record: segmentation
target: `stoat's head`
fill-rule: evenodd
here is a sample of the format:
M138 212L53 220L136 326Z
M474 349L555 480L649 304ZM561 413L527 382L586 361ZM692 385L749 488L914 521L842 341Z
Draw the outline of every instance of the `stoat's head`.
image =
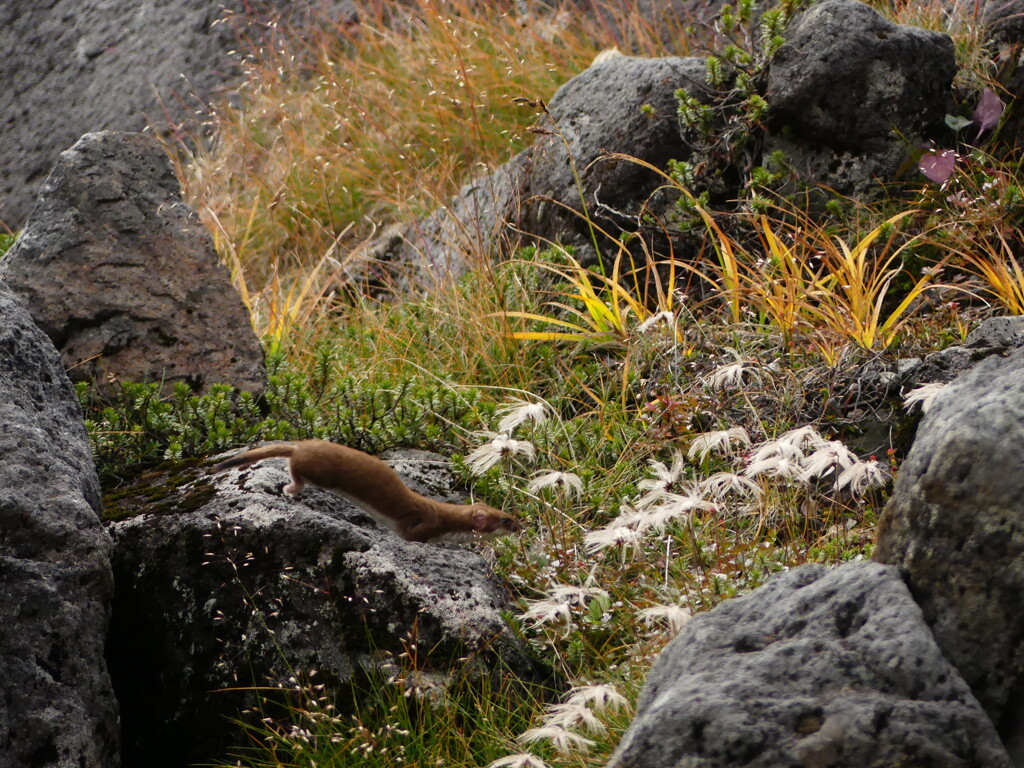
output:
M520 533L522 529L516 517L482 503L476 503L469 507L471 525L474 532L485 537L493 537Z

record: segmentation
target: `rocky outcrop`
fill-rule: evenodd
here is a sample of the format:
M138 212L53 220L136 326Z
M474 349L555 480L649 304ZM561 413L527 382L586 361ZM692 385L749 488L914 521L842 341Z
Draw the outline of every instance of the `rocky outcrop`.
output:
M1024 764L1024 681L1024 613L1020 608L1024 585L1024 442L1024 349L1004 359L986 359L941 392L922 421L879 526L876 560L899 566L943 653L959 670L1004 737L1019 764Z
M229 721L256 700L255 686L265 687L317 669L317 680L340 692L392 658L414 645L417 669L436 684L449 674L508 675L537 680L542 673L504 623L499 612L509 607L507 595L479 556L461 547L406 543L331 493L309 487L299 501L281 495L288 478L283 461L268 461L244 471L211 476L144 479L135 492L111 501L110 514L123 517L109 526L116 544L114 567L117 587L110 641L111 670L123 711L126 764L162 767L209 761L243 739ZM438 476L439 457L418 453L391 462L416 491L450 501Z
M0 464L0 678L4 694L0 698L0 764L6 768L82 768L113 768L118 766L118 709L104 659L104 644L114 591L110 565L111 541L100 522L100 491L79 404L51 342L34 325L24 305L0 282Z
M180 381L201 392L219 381L253 393L265 388L264 357L245 308L196 213L182 201L180 187L165 151L155 139L146 135L104 132L85 135L63 154L43 186L31 219L0 263L0 278L24 299L35 321L56 344L73 379L93 381L102 388L118 380L161 383L167 391Z
M523 192L522 228L531 236L572 245L586 253L580 260L592 262L594 237L608 247L605 237L591 228L586 217L612 237L637 230L642 207L663 181L657 174L634 161L608 158L609 153L621 153L664 170L669 160L687 160L691 152L678 127L676 90L685 89L697 95L705 88L706 75L704 59L667 57L656 59L616 56L594 65L562 86L551 99L539 128L546 134L530 148L530 169ZM665 254L665 246L654 245L650 250Z
M426 269L464 265L464 254L445 245L452 232L473 234L476 254L501 253L510 231L521 235L524 242L558 242L575 247L578 259L587 265L596 261L595 239L607 266L625 243L635 264L672 255L684 261L701 253L702 244L686 236L695 214L676 210L677 193L658 194L666 179L636 162L610 157L611 153L628 156L667 172L670 160L688 162L692 178L685 183L694 194L707 192L711 208L730 211L747 192L754 167L766 165L786 171L780 192L797 192L824 187L854 198L873 200L885 182L899 181L918 143L925 139L946 140L950 133L944 122L957 65L949 36L887 21L868 5L854 0L824 0L796 16L786 33L786 42L751 87L761 89L768 106L767 116L748 126L731 80L718 87L709 85L705 59L613 57L593 65L557 90L538 125L540 135L533 145L486 180L501 193L480 203L479 185L470 185L446 208L407 230L405 241L414 243L417 231L430 233L426 246L400 254L399 262L417 261ZM709 109L707 124L685 125L679 120L676 93L681 88ZM435 224L443 215L445 234Z
M554 94L537 128L540 135L535 144L493 172L466 184L450 204L404 230L401 236L383 240L375 247L375 255L391 263L418 265L427 278L461 275L480 254L500 258L521 244L554 242L573 247L580 262L591 265L596 261L595 238L614 257L617 249L611 239L626 231L635 232L645 203L661 182L657 174L635 162L607 157L608 153L621 152L659 168L672 159L686 159L690 152L677 127L675 89L701 90L705 74L703 59L669 57L656 59L612 55L569 81ZM647 244L647 251L667 252L661 227ZM632 247L642 262L642 248L635 242Z
M139 3L122 0L9 0L0 6L0 80L14 97L0 101L0 220L13 230L24 226L40 187L60 153L88 132L106 130L139 131L150 125L159 129L196 129L205 115L205 100L236 88L241 78L240 58L281 33L291 21L301 28L308 16L339 18L352 10L344 0L177 0L173 2ZM283 15L273 27L266 23ZM220 23L227 16L233 23Z
M900 361L898 382L905 392L923 384L932 382L949 383L968 371L981 361L995 355L1003 356L1024 345L1024 316L989 317L967 336L963 343L933 352L922 358L913 358Z
M635 719L609 764L609 768L654 768L658 766L755 767L802 766L831 768L898 765L904 768L993 768L1012 765L991 724L956 669L944 659L897 569L866 562L833 570L807 565L776 577L754 593L727 601L708 613L694 617L659 657L642 691Z
M765 97L771 109L762 153L783 152L800 183L831 188L839 193L861 199L873 199L882 189L878 181L896 181L912 150L924 139L944 137L948 132L942 123L951 101L950 89L956 70L953 42L947 35L890 22L866 4L852 0L826 0L801 13L788 28L784 44L770 65Z

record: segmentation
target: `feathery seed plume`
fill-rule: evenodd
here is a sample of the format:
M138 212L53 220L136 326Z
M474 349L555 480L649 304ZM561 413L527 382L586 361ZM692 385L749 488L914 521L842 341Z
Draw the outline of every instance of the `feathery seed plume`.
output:
M916 405L920 406L922 412L927 413L937 396L948 385L940 382L931 382L919 386L912 390L904 396L903 401L904 407L909 411Z
M527 486L530 493L536 493L545 488L555 488L565 491L567 495L580 496L583 491L582 481L576 474L567 472L541 470L535 473L534 477Z
M466 460L471 471L475 474L482 474L495 465L504 458L516 455L523 455L528 459L533 459L535 452L534 446L529 441L516 440L503 433L499 434L488 432L481 432L481 436L490 438L490 442L483 444L467 455Z
M700 461L704 461L708 454L712 452L728 453L734 445L749 447L752 441L744 427L735 427L729 429L706 432L695 435L688 450L687 457L692 459L699 454Z
M548 417L548 407L542 402L531 403L521 400L515 399L510 403L505 405L498 409L498 413L505 414L499 423L498 432L509 434L518 426L527 421L532 421L536 424L543 423Z

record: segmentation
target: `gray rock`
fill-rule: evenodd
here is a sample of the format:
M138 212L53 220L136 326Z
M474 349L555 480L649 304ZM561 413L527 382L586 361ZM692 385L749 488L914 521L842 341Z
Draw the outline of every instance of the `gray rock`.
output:
M969 333L964 343L966 347L976 349L1009 350L1024 346L1024 316L1005 316L988 318L975 329Z
M895 180L908 161L910 150L924 139L946 137L943 119L949 107L950 87L956 71L953 42L947 35L890 22L866 4L852 0L824 0L799 15L788 28L785 42L770 66L765 97L771 109L763 155L782 149L802 182L830 187L839 193L870 200L879 194L879 180Z
M962 345L955 345L929 354L923 358L915 358L904 366L898 377L898 381L904 393L926 383L949 383L968 371L981 361L993 354L994 350L989 348L981 349L971 349Z
M1024 732L1024 659L1020 638L1024 637L1024 612L1020 609L1024 588L1024 436L1024 350L1017 350L1007 358L989 358L942 391L923 419L879 526L876 560L898 565L946 657L957 667L1006 740Z
M696 616L664 650L649 675L638 704L636 717L609 764L609 768L709 768L803 766L810 768L865 768L870 766L994 768L1011 764L991 724L959 674L942 656L897 570L869 562L831 570L817 565L798 568L774 578L752 594L728 600L706 614Z
M196 130L206 115L205 101L234 89L241 80L240 57L285 31L291 21L301 28L309 16L333 18L345 13L345 3L331 0L184 0L140 3L129 0L6 0L0 7L0 81L14 98L0 99L0 220L13 230L24 226L40 187L61 151L72 145L84 133L104 130L139 131L151 124L161 130ZM270 28L265 22L281 15L281 21ZM224 16L233 16L233 23L218 23Z
M675 91L682 88L700 96L706 88L706 70L703 58L644 58L617 56L596 64L564 84L549 101L547 118L540 127L549 133L531 147L531 169L523 192L524 208L521 225L531 235L576 246L593 259L592 235L583 211L614 238L622 231L637 231L641 207L663 182L657 174L631 161L605 158L606 153L621 153L663 169L670 160L687 160L691 149L679 134Z
M311 487L299 502L281 495L288 478L281 459L207 478L186 470L180 477L143 479L134 500L124 493L107 511L121 518L110 525L115 542L114 568L117 587L110 643L111 671L123 712L126 764L177 767L218 758L225 746L242 742L229 720L254 703L253 687L285 681L294 674L318 670L318 680L343 697L349 682L363 683L368 670L387 668L381 654L400 655L407 640L415 644L419 668L434 670L435 683L451 672L539 679L543 673L501 619L500 611L509 608L508 596L479 556L462 547L406 543L337 496ZM453 499L439 474L439 456L412 453L391 461L416 491L442 499Z
M988 318L969 334L962 345L956 345L928 354L923 358L905 362L899 369L897 380L905 392L923 384L933 382L950 383L974 367L977 363L994 355L1003 355L1024 345L1024 317L1018 316Z
M466 270L469 256L489 255L496 258L510 254L520 244L556 242L575 247L579 261L591 265L596 259L591 232L584 211L596 225L615 237L622 231L636 232L641 209L661 182L660 176L630 161L606 159L606 153L621 153L663 168L670 159L687 159L691 150L678 133L676 88L702 92L705 75L704 59L613 57L592 66L566 83L553 95L539 129L542 134L534 145L491 173L469 182L451 202L422 221L381 239L372 249L376 260L414 266L427 280L459 275ZM603 248L614 256L617 248L598 233ZM648 252L667 252L664 244L649 243ZM644 257L639 246L635 246L640 262ZM643 111L648 104L654 112Z
M770 113L765 135L753 137L738 158L730 155L723 135L708 136L679 124L676 90L683 89L714 109L711 132L723 131L736 107L708 85L704 58L643 58L616 56L594 65L563 85L550 101L535 144L485 181L500 194L481 196L474 184L422 226L406 231L403 242L385 243L383 251L421 254L427 269L461 263L444 246L455 233L469 233L476 253L500 253L521 232L525 242L556 242L573 247L582 264L596 263L595 239L607 265L620 251L619 235L628 234L628 254L636 265L670 253L682 261L702 251L678 220L672 195L658 193L664 178L633 161L608 158L609 152L631 157L665 171L669 160L686 161L694 167L694 192L708 192L712 206L730 208L742 194L741 181L774 150L783 150L800 190L820 184L864 200L877 196L881 181L897 181L917 140L949 134L944 122L956 67L952 41L945 35L888 22L866 4L849 0L825 0L798 16L787 33L787 40L768 70L766 92ZM428 236L419 242L412 235L421 230ZM687 9L699 14L696 3ZM417 248L402 251L411 242Z
M989 38L997 43L1008 44L1019 44L1024 31L1024 0L980 0L976 6L978 17L984 27Z
M101 494L80 407L54 346L34 324L23 304L0 282L0 460L0 678L4 695L0 697L0 767L27 768L38 766L107 768L119 766L117 705L104 658L104 646L112 599L111 541L99 520Z
M266 387L263 355L246 310L195 211L182 202L180 188L166 153L158 142L148 135L103 132L85 135L61 157L43 186L31 219L0 263L0 278L25 300L35 320L57 346L73 379L94 381L102 387L114 380L159 382L168 390L177 382L185 382L199 392L220 381L254 393Z

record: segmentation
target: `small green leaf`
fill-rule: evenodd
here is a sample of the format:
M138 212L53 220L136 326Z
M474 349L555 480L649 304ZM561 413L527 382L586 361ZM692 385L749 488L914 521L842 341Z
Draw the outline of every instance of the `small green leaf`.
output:
M947 114L944 119L946 125L954 131L958 132L971 125L973 121L969 118L957 115Z

